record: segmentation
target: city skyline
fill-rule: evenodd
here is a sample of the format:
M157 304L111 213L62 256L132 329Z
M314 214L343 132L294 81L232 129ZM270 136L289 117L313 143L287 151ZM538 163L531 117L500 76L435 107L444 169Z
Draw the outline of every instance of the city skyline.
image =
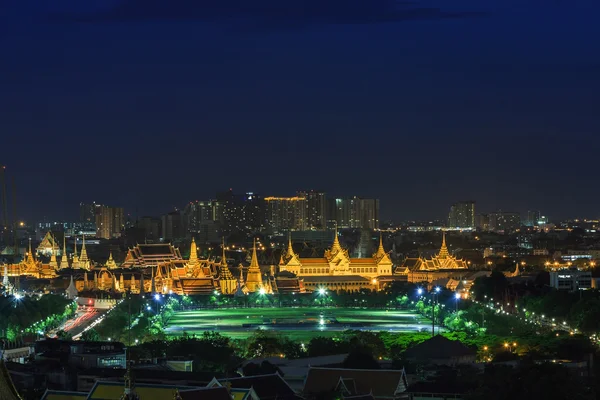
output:
M230 23L203 2L159 1L160 13L137 1L122 9L118 0L106 3L34 0L9 3L0 17L0 35L6 56L0 66L0 130L3 134L3 163L15 177L19 214L31 218L67 216L72 204L93 199L152 216L196 198L208 198L217 190L245 188L262 193L293 193L299 188L321 188L334 195L359 195L382 200L382 220L445 218L448 205L463 199L475 199L482 207L523 212L534 207L556 217L598 216L596 201L600 190L590 183L594 177L599 125L596 113L599 55L590 51L586 40L600 30L593 20L600 4L584 0L570 9L560 2L539 3L529 0L514 8L498 0L488 2L423 0L390 12L390 1L331 2L329 7L305 0L312 11L308 14L292 9L273 10L270 1L257 0L247 23Z

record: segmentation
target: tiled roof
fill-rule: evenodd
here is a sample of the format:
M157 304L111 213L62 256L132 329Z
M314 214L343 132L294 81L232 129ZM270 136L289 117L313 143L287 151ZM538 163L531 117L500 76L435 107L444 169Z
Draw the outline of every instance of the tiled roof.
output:
M295 392L279 374L273 374L242 377L219 380L220 384L230 383L232 388L252 388L261 400L278 399L286 399L295 400L300 398Z
M351 392L346 395L366 395L371 394L375 397L392 397L396 394L406 390L405 381L402 370L377 370L355 369L329 368L310 368L305 382L304 393L314 395L321 393L328 393L333 391L342 383Z
M423 359L445 359L466 356L472 356L476 354L476 350L469 347L458 341L448 339L440 335L438 335L429 339L406 350L404 354L406 358Z

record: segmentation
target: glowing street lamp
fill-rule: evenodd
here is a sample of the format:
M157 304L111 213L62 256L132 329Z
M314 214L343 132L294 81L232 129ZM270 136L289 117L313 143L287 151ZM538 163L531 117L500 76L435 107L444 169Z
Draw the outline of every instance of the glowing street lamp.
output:
M417 293L419 296L423 294L423 288L418 288L417 291Z
M260 288L259 291L259 295L264 296L266 294L266 290L264 288Z
M318 291L319 295L321 295L322 296L327 294L327 292L325 288L319 288Z

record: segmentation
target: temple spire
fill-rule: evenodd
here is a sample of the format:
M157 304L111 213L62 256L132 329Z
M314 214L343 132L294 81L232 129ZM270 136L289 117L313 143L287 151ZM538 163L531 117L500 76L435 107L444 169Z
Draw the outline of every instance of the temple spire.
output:
M190 254L188 262L188 266L194 267L199 265L198 257L197 252L197 246L194 238L192 236L192 240L190 250Z
M56 255L56 252L54 248L52 248L51 251L51 256L49 264L49 266L57 270L58 266Z
M334 241L331 248L331 253L334 254L341 250L342 250L339 240L338 235L338 230L337 223L335 226Z
M114 260L112 255L112 251L109 252L109 257L106 263L106 267L109 269L112 269L117 268L116 262Z
M290 257L294 255L294 253L292 243L291 232L289 232L288 235L288 245L287 256Z
M29 244L27 256L26 263L30 265L34 264L35 262L33 255L31 244L31 238L29 238Z
M227 266L227 263L225 249L225 242L223 237L222 240L222 255L221 264L225 266Z
M441 248L439 253L438 254L438 258L443 259L447 258L449 256L449 252L446 245L445 232L444 230L443 232L443 236Z
M61 269L68 268L68 260L66 246L66 237L67 236L63 235L63 249L61 258L60 267Z
M253 251L251 260L250 269L255 268L260 268L257 258L256 241L256 239L254 239L253 247Z
M85 245L85 234L83 234L82 237L82 247L81 252L80 261L85 264L88 260L87 251Z

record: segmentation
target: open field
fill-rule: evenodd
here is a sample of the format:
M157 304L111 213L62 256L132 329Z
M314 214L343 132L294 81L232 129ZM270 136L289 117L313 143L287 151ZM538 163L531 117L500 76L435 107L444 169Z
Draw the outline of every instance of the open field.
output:
M430 322L414 312L402 310L375 310L340 308L323 309L315 307L313 308L255 308L204 310L184 311L178 312L172 317L166 330L170 336L179 336L185 332L189 334L200 334L205 331L215 331L234 338L245 338L253 334L257 329L274 330L293 339L306 340L316 336L332 336L347 329L375 331L410 332L430 329Z

